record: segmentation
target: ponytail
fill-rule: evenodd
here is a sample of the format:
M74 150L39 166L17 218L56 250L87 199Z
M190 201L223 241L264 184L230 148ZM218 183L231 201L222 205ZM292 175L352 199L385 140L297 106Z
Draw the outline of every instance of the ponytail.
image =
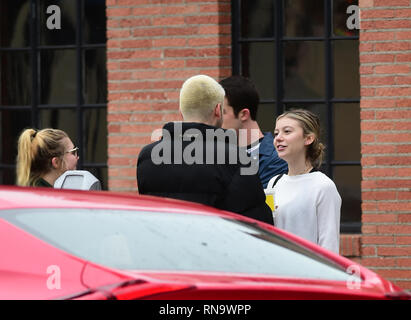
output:
M68 137L64 131L56 129L44 129L40 131L33 129L25 129L21 134L18 140L18 149L16 171L17 180L16 183L20 186L33 186L37 181L39 179L52 168L51 163L51 158L64 155L64 147L61 141L63 138Z
M32 145L32 140L35 138L37 131L33 129L27 129L23 131L18 140L17 169L16 167L17 179L17 185L22 186L28 186L31 174L31 164L34 157Z

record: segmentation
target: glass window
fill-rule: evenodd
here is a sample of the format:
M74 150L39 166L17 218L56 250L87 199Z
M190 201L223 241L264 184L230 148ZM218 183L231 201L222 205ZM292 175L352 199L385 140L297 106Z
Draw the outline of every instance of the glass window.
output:
M257 113L257 122L259 125L262 132L269 132L273 133L275 127L275 123L276 117L277 112L275 104L269 103L260 103Z
M353 12L347 13L347 8L353 5L358 6L358 0L332 0L333 12L333 34L336 36L341 36L345 37L352 36L359 36L359 30L355 28L347 28L347 21L353 14Z
M334 97L339 98L360 98L360 87L359 64L359 45L358 40L334 40L332 45L333 45L334 76Z
M261 99L273 99L275 94L275 47L273 43L262 43L259 42L255 43L246 43L242 44L242 75L252 79L258 89Z
M19 105L30 105L32 97L31 78L31 57L29 52L25 51L4 51L0 53L0 105L12 106ZM17 91L20 94L16 94Z
M343 103L334 105L334 159L337 161L361 161L361 143L359 138L360 136L360 108L359 103Z
M84 42L88 44L106 43L107 40L106 35L106 13L105 0L94 0L92 1L88 0L84 2L85 25L84 28Z
M77 208L72 210L68 209L58 209L21 211L14 215L7 213L6 219L43 240L79 257L108 267L131 270L196 271L259 274L271 275L280 277L347 281L350 276L344 268L296 244L273 233L253 225L234 220L210 216L148 212L90 210Z
M41 69L40 73L41 81L41 104L75 104L76 102L77 83L76 78L76 54L75 50L45 50L41 52L41 63L40 61Z
M39 3L38 8L40 39L40 45L74 45L76 42L76 22L77 24L76 5L78 1L68 0L40 0ZM58 16L60 19L60 28L58 29L53 27L58 27ZM54 11L51 6L56 6L60 9ZM50 13L47 13L48 8L50 8Z
M85 50L85 83L84 87L85 91L85 103L92 104L102 103L106 103L107 93L107 83L106 60L106 48L98 48L100 49Z
M107 127L106 123L107 113L105 108L94 108L90 109L84 110L83 115L83 127L85 148L85 152L82 153L85 162L90 163L94 162L99 163L107 163Z
M285 20L285 36L290 37L303 37L324 36L324 0L313 0L309 1L303 0L284 0Z
M1 15L0 24L0 47L7 47L11 48L26 47L30 46L30 32L29 28L30 20L30 0L22 0L4 1L0 1L0 13L4 12L8 14Z
M251 1L247 0L241 0L241 23L242 37L246 38L250 38L271 37L274 35L274 20L273 16L274 12L274 1L270 0L255 0Z
M357 232L361 222L361 165L356 165L354 166L334 166L333 178L342 199L341 220L341 227L346 229L346 233L352 231Z
M68 109L60 108L52 108L48 109L41 109L39 112L39 122L40 128L57 128L62 130L66 132L74 144L76 144L77 138L77 117L76 110L72 108Z
M288 42L284 44L284 92L285 98L292 99L302 99L325 98L325 82L324 43L317 41L299 41L297 42Z
M4 109L0 111L0 136L1 140L0 157L0 161L2 164L11 165L15 164L16 159L17 155L17 145L18 137L25 128L29 127L32 121L32 114L30 109Z

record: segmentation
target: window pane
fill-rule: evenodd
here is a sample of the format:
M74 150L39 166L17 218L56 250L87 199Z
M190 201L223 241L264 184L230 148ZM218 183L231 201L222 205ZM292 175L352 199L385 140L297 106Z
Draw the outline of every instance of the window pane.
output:
M319 36L324 36L324 0L284 0L284 7L285 13L284 17L285 23L285 35L288 37L296 37Z
M72 104L76 103L76 89L77 85L76 76L76 54L75 50L46 50L41 52L40 72L41 82L41 104Z
M77 145L77 124L76 109L42 109L39 113L39 124L40 129L47 128L51 128L60 129L66 132L74 144ZM80 154L84 153L80 149Z
M341 161L360 161L361 156L360 131L360 108L358 103L348 103L344 104L334 104L334 160ZM346 125L349 124L349 127Z
M325 98L325 68L324 45L322 42L314 41L300 41L298 42L287 42L284 46L284 52L285 66L284 70L285 86L284 90L285 98L309 99L318 98Z
M328 135L327 122L327 112L326 108L324 104L319 104L301 103L295 104L297 103L288 103L286 104L285 105L285 110L301 109L305 109L310 111L317 115L320 119L321 132L320 135L320 140L326 147L327 149L327 139ZM324 164L327 160L327 150L325 150L325 152L323 162Z
M0 52L0 105L30 105L32 96L32 77L32 71L30 57L30 52L7 52Z
M275 104L260 104L258 108L257 117L257 123L259 124L260 128L263 132L273 132L275 127L275 121L277 113L276 107Z
M16 160L17 152L17 144L18 138L23 129L30 127L32 122L31 114L31 110L1 110L0 113L0 162L3 164L15 164Z
M259 92L261 99L273 99L275 95L275 47L274 43L246 43L242 45L242 57L241 74L246 77L250 78L256 86Z
M106 57L106 48L100 48L102 49L88 50L85 51L85 89L85 102L90 104L103 103L107 103L107 80Z
M107 40L106 35L106 11L105 0L96 0L92 1L88 0L84 2L85 17L84 26L84 43L106 43Z
M274 1L270 0L241 0L241 25L242 37L272 37L274 34L274 19L273 15L274 11Z
M90 163L96 162L99 163L103 163L107 162L107 115L106 108L97 108L95 109L85 109L83 112L83 118L84 142L85 150L81 154L85 162Z
M0 47L26 47L30 45L30 32L29 28L30 18L30 0L20 0L6 1L0 1Z
M8 169L0 169L0 185L15 185L16 181L16 173L14 168L12 169L6 168Z
M341 197L342 198L341 223L346 223L361 222L361 186L360 188L361 180L361 166L359 165L357 166L338 166L334 167L333 174L333 180L336 184Z
M108 190L108 170L107 168L85 167L83 169L88 171L92 174L100 181L102 190Z
M335 36L358 36L359 30L354 28L350 30L347 26L347 19L352 19L354 12L347 13L347 8L352 5L358 6L358 0L332 0L333 8L333 32Z
M360 96L359 58L359 44L358 40L339 40L333 42L334 77L334 96L337 98L359 98Z
M69 0L40 0L38 7L40 38L40 45L74 45L76 41L76 25L77 21L76 16L76 5L77 1ZM60 10L52 10L52 6L57 6ZM58 25L59 15L60 17L60 26ZM46 13L49 7L50 13ZM59 29L55 27L61 27Z

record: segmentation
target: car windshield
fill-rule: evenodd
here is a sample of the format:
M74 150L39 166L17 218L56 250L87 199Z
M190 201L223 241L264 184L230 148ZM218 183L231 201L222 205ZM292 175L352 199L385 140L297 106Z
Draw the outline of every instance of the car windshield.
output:
M76 256L108 267L129 270L224 272L266 275L283 277L347 281L352 278L343 268L299 245L252 224L233 219L206 215L95 209L60 209L47 209L15 210L2 214L3 218L52 245Z

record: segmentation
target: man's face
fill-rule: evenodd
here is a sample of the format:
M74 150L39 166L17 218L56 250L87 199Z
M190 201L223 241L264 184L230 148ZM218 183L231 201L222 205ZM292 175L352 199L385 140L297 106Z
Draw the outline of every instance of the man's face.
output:
M227 129L235 129L238 133L238 128L239 130L242 126L242 122L239 118L235 116L234 112L233 107L230 106L228 101L226 97L224 100L223 113L223 121L222 128Z

